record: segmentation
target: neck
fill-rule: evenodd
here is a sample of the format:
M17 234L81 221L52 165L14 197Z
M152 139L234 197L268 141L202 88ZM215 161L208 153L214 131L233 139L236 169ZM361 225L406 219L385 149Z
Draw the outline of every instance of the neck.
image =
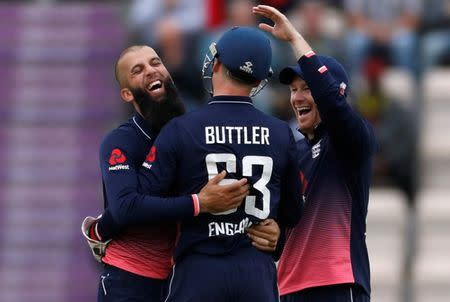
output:
M218 86L220 87L215 87L214 91L213 92L213 96L225 95L234 96L243 96L248 97L250 93L251 92L247 90L249 89L243 89L239 87L234 86L222 85Z
M233 82L229 77L225 75L225 71L221 69L223 65L219 65L218 71L214 73L212 78L213 88L213 96L223 95L236 96L243 96L247 97L250 95L251 89L250 87L243 85L239 85Z
M133 102L133 106L135 110L140 116L144 118L144 117L139 107L136 102Z

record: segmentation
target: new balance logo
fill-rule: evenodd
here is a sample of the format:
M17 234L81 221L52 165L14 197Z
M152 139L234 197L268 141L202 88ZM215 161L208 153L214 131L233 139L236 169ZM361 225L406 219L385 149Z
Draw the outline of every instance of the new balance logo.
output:
M252 74L253 72L252 68L253 64L249 61L246 61L244 65L240 66L240 70L241 70L249 74Z

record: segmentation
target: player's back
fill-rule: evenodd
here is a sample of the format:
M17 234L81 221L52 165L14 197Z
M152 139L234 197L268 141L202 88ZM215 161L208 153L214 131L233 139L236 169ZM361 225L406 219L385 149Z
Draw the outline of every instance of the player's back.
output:
M162 157L162 162L155 162L154 173L158 173L159 165L166 170L160 174L166 173L172 164L176 172L172 177L163 178L160 190L165 191L169 186L178 194L198 192L207 181L223 170L228 171L225 184L245 176L251 185L250 194L239 208L220 214L202 214L198 217L182 223L181 234L175 255L176 259L187 251L208 254L220 254L229 253L242 246L252 246L244 232L245 228L264 219L277 217L280 205L284 204L283 208L289 208L290 215L282 214L288 224L295 223L300 215L301 205L297 174L295 144L290 128L286 123L265 114L254 107L250 98L225 96L213 97L208 105L196 111L174 120L164 128L155 144L157 149L163 146L163 151L158 153L157 157ZM173 160L164 160L169 156Z

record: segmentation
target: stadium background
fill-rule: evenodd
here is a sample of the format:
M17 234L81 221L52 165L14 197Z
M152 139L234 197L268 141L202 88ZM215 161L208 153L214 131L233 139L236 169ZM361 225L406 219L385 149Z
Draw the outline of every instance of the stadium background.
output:
M49 302L95 301L100 266L94 262L80 233L80 224L84 216L97 214L102 206L100 175L98 165L98 146L103 135L130 113L120 100L113 76L113 64L121 49L131 43L147 43L157 48L191 110L205 101L200 79L200 70L205 47L230 24L256 22L242 8L250 1L212 0L139 0L135 1L0 1L0 72L1 76L0 133L2 166L0 188L0 302L42 301ZM419 180L416 198L416 212L410 210L406 196L393 182L383 176L371 190L367 236L372 273L373 301L394 302L404 299L404 288L410 288L408 301L450 301L450 71L448 51L444 59L413 74L390 64L381 75L381 90L385 98L395 100L411 113L412 127L403 127L396 137L398 149L407 136L416 138L418 155L414 163ZM321 53L345 58L345 35L350 29L346 23L346 8L342 1L326 1L318 12L306 14L298 5L300 1L271 0L262 2L276 4L296 21L307 20L312 24L320 24L320 31L309 28L314 36L313 46ZM257 97L256 104L263 110L286 120L292 119L286 88L278 86L273 79L270 87ZM288 47L274 41L274 68L276 75L282 66L294 62ZM416 233L416 252L411 254L406 234ZM231 2L244 2L231 16L224 8ZM411 258L411 274L405 273L404 262ZM364 84L355 83L355 92L363 91ZM429 9L423 8L419 17L425 19ZM149 13L144 7L149 2L152 8ZM171 9L162 9L163 4L169 5ZM417 28L419 38L425 35ZM398 155L394 146L392 156Z

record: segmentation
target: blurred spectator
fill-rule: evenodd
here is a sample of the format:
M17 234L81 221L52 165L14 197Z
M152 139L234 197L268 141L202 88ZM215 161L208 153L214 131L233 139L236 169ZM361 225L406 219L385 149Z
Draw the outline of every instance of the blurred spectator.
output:
M201 104L204 95L204 91L201 82L201 65L198 65L195 59L197 55L197 46L199 35L205 24L206 13L205 0L162 0L158 1L150 0L134 0L131 4L128 17L128 23L132 36L132 44L142 44L151 45L160 55L177 86L180 95L187 107L191 109Z
M208 46L210 42L217 40L223 32L233 26L248 26L252 27L256 26L256 17L252 13L252 7L256 5L256 1L250 0L228 0L222 3L224 5L220 7L216 5L215 9L223 11L224 17L218 25L214 27L207 27L204 33L203 38L208 45L205 44L204 46ZM202 47L202 51L208 48Z
M223 17L220 23L217 23L213 26L205 27L200 39L195 56L200 67L203 62L204 58L209 46L212 42L217 41L224 31L234 26L243 26L256 27L256 19L252 12L252 8L255 4L255 1L251 0L227 0L220 3L223 6L219 6L219 2L215 3L214 9L222 11Z
M144 41L152 45L159 41L162 35L167 34L174 30L180 31L186 34L192 32L197 32L202 29L205 24L205 9L204 4L205 0L161 0L157 1L151 0L134 0L131 4L128 19L128 26L134 36L134 40Z
M417 76L418 67L417 44L417 38L416 31L418 24L421 11L422 0L387 0L383 1L363 0L345 0L344 7L347 13L347 19L350 26L346 40L347 52L347 67L351 72L352 76L357 76L361 71L363 65L369 54L372 47L383 48L390 62L394 65L405 69Z
M292 22L295 28L302 33L305 38L317 53L326 54L334 57L340 60L343 45L341 42L341 37L343 33L343 18L330 8L325 0L304 0L298 2L291 11L288 17Z
M405 230L403 273L401 288L402 302L414 302L413 289L413 266L415 259L415 255L417 236L417 222L416 199L419 188L418 174L418 136L418 124L415 113L401 106L397 100L387 98L381 88L380 81L387 65L380 58L372 58L364 66L364 75L367 80L367 90L359 95L357 99L356 107L373 125L379 145L379 150L374 158L374 185L390 185L402 191L407 201L407 216Z
M450 65L450 0L427 0L427 9L426 14L423 15L423 20L421 28L422 35L421 42L423 65L424 70L439 65Z
M280 11L284 13L285 13L291 9L292 7L298 0L261 0L257 2L259 3L257 4L272 6L276 8Z
M252 12L252 7L256 5L258 1L250 0L228 0L223 2L223 7L216 7L216 9L222 9L224 13L224 18L218 26L206 28L201 38L196 56L200 64L202 63L207 49L210 44L218 39L224 31L234 26L240 26L257 27L258 22L256 17ZM267 113L271 114L271 104L273 97L272 87L270 85L268 88L262 90L258 95L254 97L254 103L257 108ZM284 53L277 53L277 46L278 42L274 43L274 39L268 35L267 36L271 41L273 53L272 68L276 65L277 57L285 57Z
M410 204L414 204L417 191L417 164L418 129L412 112L402 106L398 101L388 98L383 92L381 88L381 80L386 66L385 63L378 59L372 59L367 62L364 69L364 74L367 79L367 90L359 95L357 102L357 109L373 124L380 147L379 153L375 156L374 167L375 174L373 180L380 182L386 179L404 192Z

